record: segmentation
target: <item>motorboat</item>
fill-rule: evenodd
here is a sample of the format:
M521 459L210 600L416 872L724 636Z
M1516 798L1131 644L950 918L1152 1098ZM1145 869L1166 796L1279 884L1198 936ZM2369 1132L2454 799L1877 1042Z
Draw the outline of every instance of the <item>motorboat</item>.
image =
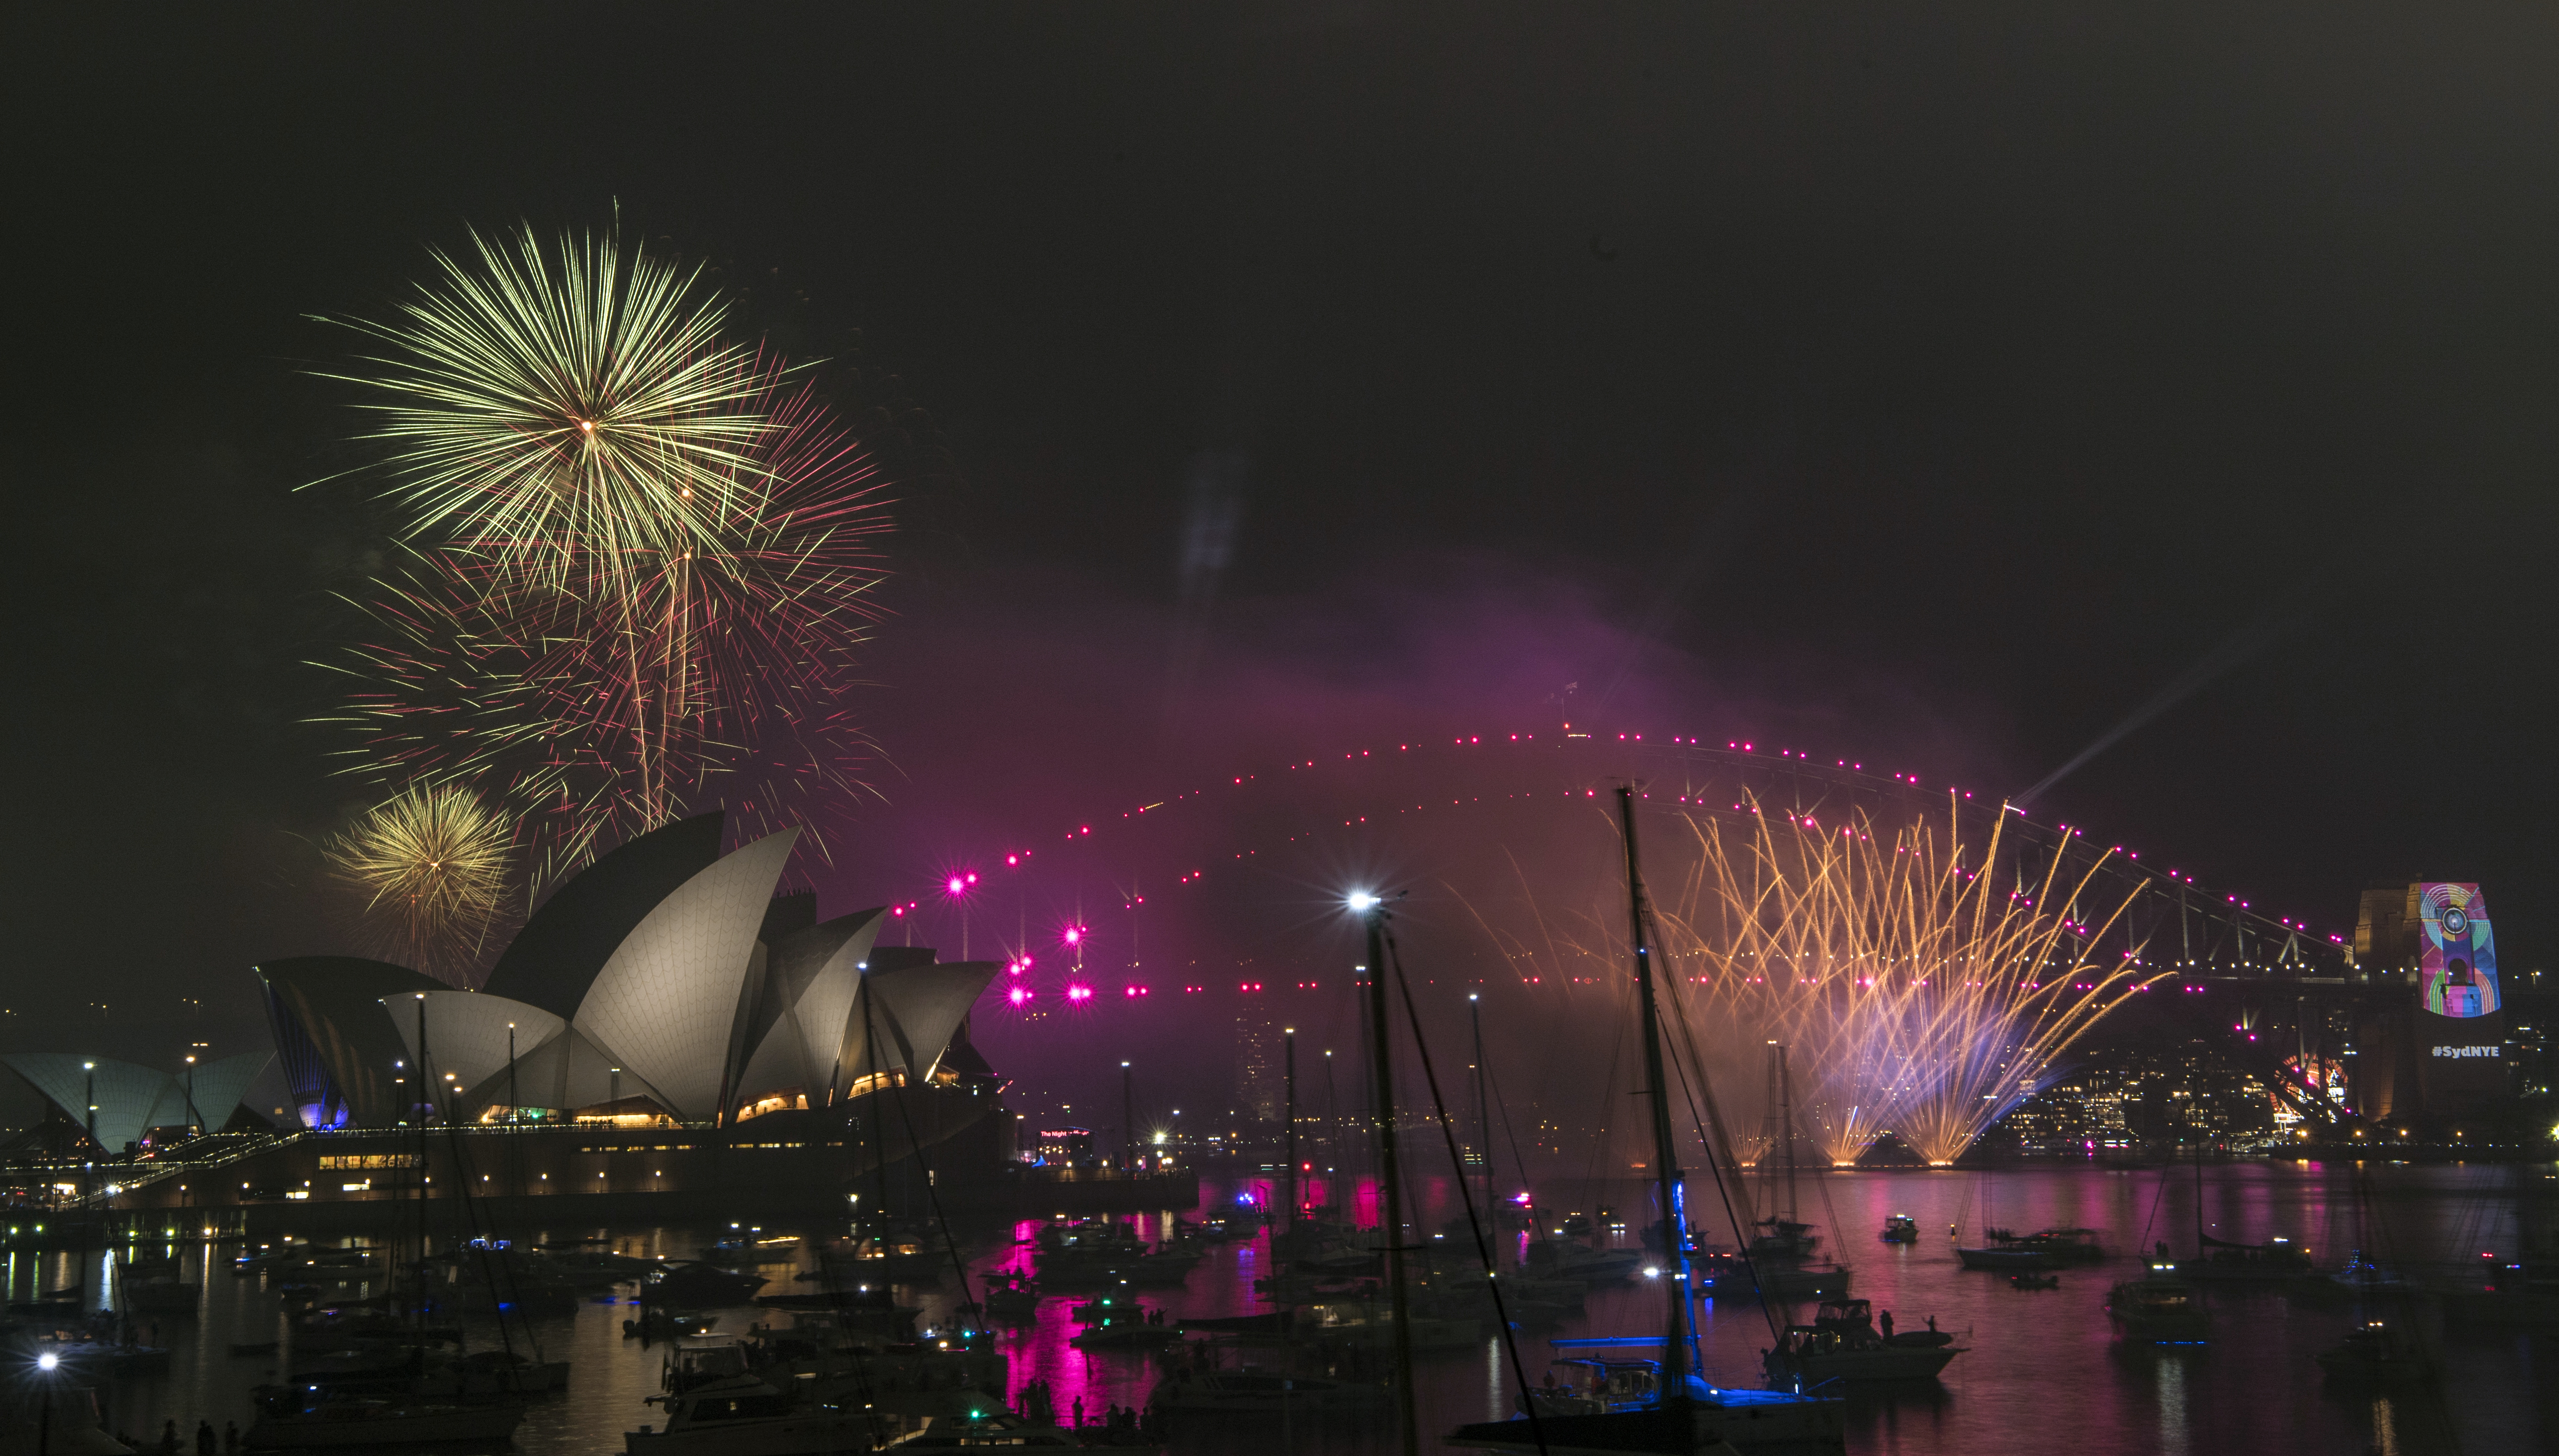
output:
M2061 1264L2103 1262L2106 1256L2098 1238L2098 1231L2084 1228L2072 1227L2041 1230L2025 1237L2024 1243L2043 1249L2047 1254Z
M1004 1320L1027 1320L1035 1317L1041 1294L1029 1281L1015 1277L990 1275L982 1295L983 1312L990 1318Z
M1757 1263L1732 1253L1703 1255L1692 1262L1692 1275L1697 1297L1742 1299L1765 1297L1795 1302L1847 1298L1853 1272L1846 1266L1826 1262L1810 1264Z
M1392 1309L1371 1301L1321 1302L1310 1305L1294 1325L1293 1337L1304 1342L1328 1341L1355 1348L1388 1349L1395 1345L1396 1323ZM1482 1340L1483 1326L1471 1316L1433 1316L1411 1313L1405 1322L1406 1347L1417 1353L1469 1348Z
M2286 1289L2292 1296L2316 1303L2333 1303L2412 1298L2423 1292L2417 1284L2391 1270L2366 1260L2358 1248L2346 1264L2333 1272L2296 1279Z
M1896 1214L1888 1218L1879 1237L1882 1241L1900 1243L1916 1243L1919 1238L1919 1231L1914 1219L1910 1215Z
M727 1307L746 1303L768 1282L765 1276L726 1269L696 1261L672 1263L650 1272L640 1284L643 1304L662 1304L697 1307Z
M2441 1377L2441 1361L2400 1326L2380 1319L2366 1319L2348 1332L2343 1341L2314 1357L2330 1380L2368 1386L2429 1383Z
M839 1456L843 1452L872 1450L884 1435L880 1420L868 1412L805 1398L796 1390L783 1390L749 1375L716 1382L679 1393L649 1397L653 1403L664 1403L668 1412L664 1430L648 1423L625 1435L626 1456Z
M1618 1282L1634 1277L1647 1261L1642 1251L1627 1249L1597 1249L1575 1240L1560 1238L1538 1238L1527 1242L1522 1271L1538 1277L1575 1280L1589 1284Z
M1958 1246L1956 1251L1962 1266L1968 1269L2008 1272L2040 1270L2059 1267L2064 1260L2055 1250L2033 1238L2017 1236L2006 1230L1994 1228L1985 1231L1986 1243L1978 1246Z
M2311 1252L2285 1238L2276 1237L2261 1244L2245 1244L2199 1236L2200 1255L2178 1265L2180 1274L2199 1282L2266 1283L2293 1280L2316 1271Z
M2116 1283L2109 1292L2105 1308L2114 1327L2128 1342L2156 1345L2198 1345L2207 1343L2213 1319L2200 1290L2177 1272L2176 1265L2164 1260L2153 1260L2148 1277Z
M1883 1335L1875 1328L1869 1300L1843 1299L1821 1302L1813 1324L1790 1327L1762 1361L1773 1389L1804 1389L1835 1380L1857 1382L1932 1379L1966 1349L1953 1344L1953 1336L1930 1330Z
M581 1289L604 1289L620 1283L638 1282L664 1266L661 1261L591 1248L569 1248L545 1253L542 1260L544 1266L562 1280Z

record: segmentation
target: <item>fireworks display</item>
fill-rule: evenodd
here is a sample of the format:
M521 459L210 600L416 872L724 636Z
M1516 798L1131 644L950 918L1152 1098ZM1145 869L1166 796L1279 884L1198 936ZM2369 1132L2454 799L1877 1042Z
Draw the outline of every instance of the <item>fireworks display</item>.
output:
M596 848L712 801L726 805L743 833L820 819L856 790L866 742L844 707L880 571L872 546L886 519L872 464L803 379L759 350L722 339L723 305L697 275L606 237L542 246L527 232L502 244L478 238L471 262L436 253L437 276L387 324L364 324L370 371L339 376L364 385L391 501L406 513L411 568L363 605L379 630L347 665L359 679L344 717L362 729L361 768L389 781L470 779L520 810L536 884L586 860Z
M1799 1130L1835 1161L1850 1162L1888 1130L1933 1164L1951 1162L1991 1124L2051 1079L2057 1057L2120 1001L2163 977L2121 951L2110 960L2091 953L2125 907L2082 905L2103 855L2063 882L2057 853L2040 883L2000 883L1999 825L1969 859L1952 812L1942 830L1917 820L1893 829L1854 812L1843 821L1752 813L1692 815L1698 852L1687 878L1659 909L1667 950L1688 986L1691 1024L1707 1026L1725 1066L1749 1066L1767 1042L1787 1044L1798 1091Z
M513 824L467 790L456 786L422 786L406 790L379 804L322 846L333 872L367 896L366 919L376 927L383 951L416 968L461 982L506 905Z

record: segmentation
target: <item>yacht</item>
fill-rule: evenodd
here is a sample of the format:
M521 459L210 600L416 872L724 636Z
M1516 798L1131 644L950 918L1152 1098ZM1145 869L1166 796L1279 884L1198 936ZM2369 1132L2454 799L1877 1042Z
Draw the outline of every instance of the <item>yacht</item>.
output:
M1732 1253L1703 1255L1692 1262L1692 1273L1698 1297L1749 1299L1763 1296L1783 1301L1828 1300L1847 1297L1853 1271L1836 1263L1793 1264L1747 1260Z
M1762 1359L1773 1388L1798 1389L1836 1380L1854 1382L1933 1379L1966 1348L1955 1346L1953 1336L1930 1330L1900 1332L1887 1336L1875 1329L1870 1303L1862 1298L1823 1301L1812 1324L1792 1327Z
M831 1456L873 1449L883 1433L878 1422L869 1412L804 1399L798 1391L785 1391L749 1375L711 1383L680 1393L648 1397L668 1408L664 1430L647 1423L625 1435L626 1456Z
M1914 1219L1906 1214L1896 1214L1889 1217L1879 1237L1883 1242L1914 1243L1918 1241L1919 1232Z
M2274 1238L2262 1244L2242 1244L2199 1236L2200 1255L2180 1265L2180 1273L2198 1282L2258 1283L2288 1281L2316 1271L2309 1251L2283 1238Z
M2006 1229L1985 1230L1986 1243L1979 1246L1958 1246L1956 1251L1963 1268L2004 1272L2032 1271L2058 1267L2063 1261L2053 1250L2033 1238L2017 1236Z
M2177 1265L2164 1259L2153 1259L2147 1277L2116 1283L2108 1293L2106 1308L2113 1327L2129 1342L2154 1345L2200 1345L2208 1342L2212 1318L2199 1289L2177 1273Z

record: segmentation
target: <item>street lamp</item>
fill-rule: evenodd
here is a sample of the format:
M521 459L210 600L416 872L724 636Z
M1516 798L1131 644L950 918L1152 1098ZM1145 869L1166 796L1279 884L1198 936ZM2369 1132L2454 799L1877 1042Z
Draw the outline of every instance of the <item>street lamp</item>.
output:
M38 1456L50 1456L50 1422L54 1381L53 1377L59 1366L59 1356L51 1351L38 1356L36 1364L42 1378L41 1383L40 1416Z

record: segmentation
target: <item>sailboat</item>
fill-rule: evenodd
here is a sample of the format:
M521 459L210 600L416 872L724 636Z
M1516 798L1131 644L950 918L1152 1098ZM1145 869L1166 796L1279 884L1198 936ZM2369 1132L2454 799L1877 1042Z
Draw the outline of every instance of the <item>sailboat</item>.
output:
M1693 1334L1688 1239L1666 1238L1662 1274L1666 1319L1661 1335L1554 1342L1558 1349L1580 1352L1658 1350L1659 1361L1605 1360L1597 1363L1606 1376L1598 1408L1535 1407L1510 1420L1460 1425L1445 1439L1448 1445L1503 1452L1589 1453L1593 1456L1640 1452L1695 1456L1724 1451L1845 1451L1844 1401L1792 1391L1736 1389L1713 1385L1701 1373ZM1633 967L1637 984L1658 1200L1666 1230L1686 1230L1685 1188L1677 1161L1646 895L1641 876L1632 786L1617 788L1629 903ZM1611 1384L1621 1398L1605 1398Z
M1769 1080L1771 1120L1768 1135L1770 1150L1778 1153L1783 1176L1783 1205L1755 1223L1745 1258L1724 1253L1698 1260L1696 1285L1702 1297L1839 1301L1847 1296L1852 1271L1833 1260L1817 1256L1821 1237L1800 1216L1797 1198L1799 1174L1787 1047L1770 1044Z

